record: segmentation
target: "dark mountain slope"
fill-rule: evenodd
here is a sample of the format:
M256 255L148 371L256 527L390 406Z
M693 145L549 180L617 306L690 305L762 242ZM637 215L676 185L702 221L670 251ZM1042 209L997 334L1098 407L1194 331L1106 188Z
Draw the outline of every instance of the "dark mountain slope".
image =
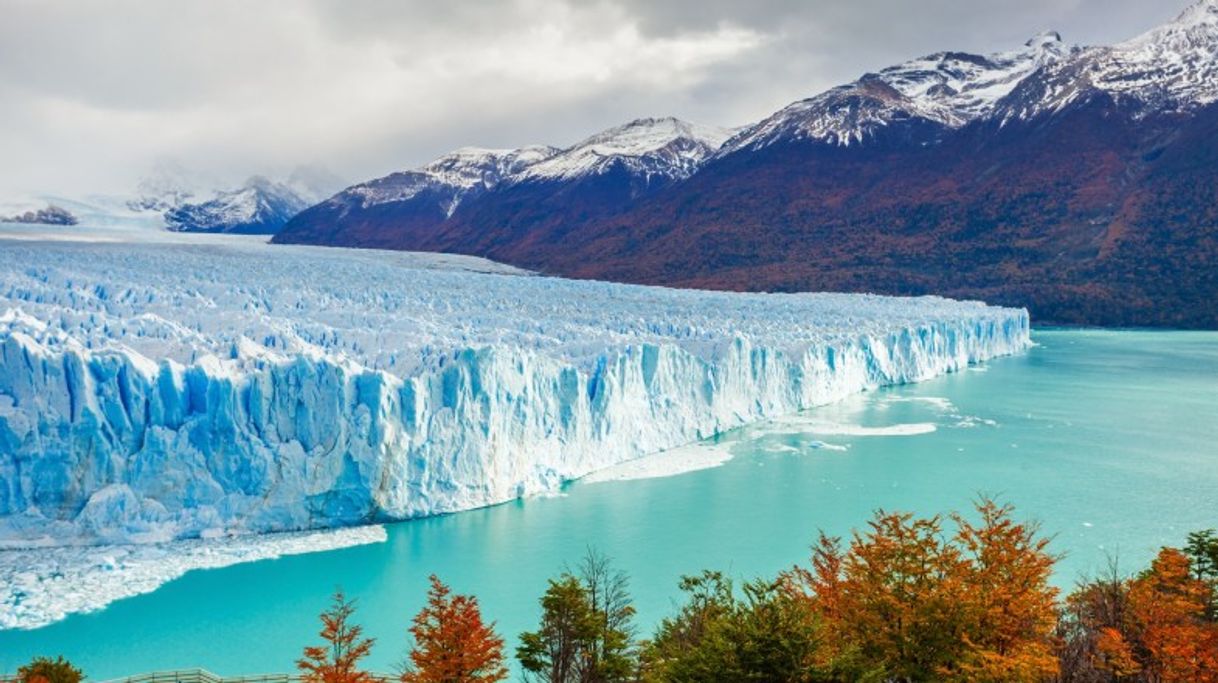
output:
M498 249L486 255L571 276L688 286L754 290L835 290L979 297L997 303L1029 305L1041 321L1118 325L1218 326L1215 280L1218 193L1218 107L1185 118L1170 115L1136 120L1107 97L1097 96L1052 116L1002 126L989 122L972 124L933 148L876 145L863 151L814 144L793 144L719 159L678 188L621 217L583 226L580 241L538 249Z

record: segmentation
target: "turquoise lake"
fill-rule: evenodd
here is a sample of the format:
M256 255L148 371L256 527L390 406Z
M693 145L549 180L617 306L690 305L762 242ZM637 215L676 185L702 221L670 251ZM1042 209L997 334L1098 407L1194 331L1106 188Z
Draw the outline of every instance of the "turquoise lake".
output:
M840 535L863 525L877 507L924 514L967 509L978 493L992 494L1016 505L1019 516L1041 521L1061 559L1056 581L1065 588L1115 555L1127 570L1146 562L1160 545L1181 543L1190 530L1218 527L1218 333L1037 330L1036 347L1022 355L923 383L873 392L787 420L725 434L715 444L735 456L723 465L670 477L569 485L563 496L530 499L483 510L390 525L386 543L188 573L154 592L36 630L0 632L0 671L11 671L35 654L63 654L82 667L93 681L159 669L203 667L224 675L290 671L303 646L316 641L317 616L338 584L360 601L359 620L378 642L368 667L389 672L405 654L407 623L423 602L427 576L434 571L458 591L475 593L513 650L517 633L534 625L545 581L594 545L630 574L642 634L673 607L679 575L713 567L743 578L772 573L804 560L818 529Z

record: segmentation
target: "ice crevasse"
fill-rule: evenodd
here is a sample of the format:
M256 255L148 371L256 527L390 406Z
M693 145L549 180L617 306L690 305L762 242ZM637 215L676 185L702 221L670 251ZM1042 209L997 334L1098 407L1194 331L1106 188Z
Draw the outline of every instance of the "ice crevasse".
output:
M826 294L741 294L664 289L530 276L475 259L302 247L275 247L237 239L199 245L0 243L0 547L79 543L160 541L175 538L330 527L400 519L473 508L547 491L590 472L762 419L813 407L870 388L925 379L1029 346L1027 311L945 299Z

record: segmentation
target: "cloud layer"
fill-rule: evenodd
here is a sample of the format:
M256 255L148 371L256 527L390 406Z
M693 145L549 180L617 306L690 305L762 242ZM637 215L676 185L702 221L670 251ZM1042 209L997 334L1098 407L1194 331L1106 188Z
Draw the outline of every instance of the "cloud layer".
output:
M128 192L157 160L169 159L230 183L255 173L277 174L297 164L324 164L352 181L414 166L459 145L514 146L536 142L569 144L594 131L638 116L671 114L706 123L738 125L753 121L788 103L894 62L942 49L992 51L1011 48L1042 29L1058 28L1070 42L1097 43L1119 41L1174 16L1182 6L1133 0L697 0L509 0L498 3L379 0L270 0L256 3L220 0L72 2L0 0L0 200L30 193Z

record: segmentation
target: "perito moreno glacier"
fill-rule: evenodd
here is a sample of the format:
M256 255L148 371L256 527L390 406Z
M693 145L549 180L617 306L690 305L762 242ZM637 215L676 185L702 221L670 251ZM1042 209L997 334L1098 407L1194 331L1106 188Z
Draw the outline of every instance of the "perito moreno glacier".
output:
M473 508L550 490L593 471L765 418L807 409L871 387L921 380L1025 348L1030 343L1027 311L952 300L828 294L741 294L664 289L538 277L474 258L279 246L233 237L186 242L125 240L73 242L0 236L0 547L148 541L320 528L393 520Z

